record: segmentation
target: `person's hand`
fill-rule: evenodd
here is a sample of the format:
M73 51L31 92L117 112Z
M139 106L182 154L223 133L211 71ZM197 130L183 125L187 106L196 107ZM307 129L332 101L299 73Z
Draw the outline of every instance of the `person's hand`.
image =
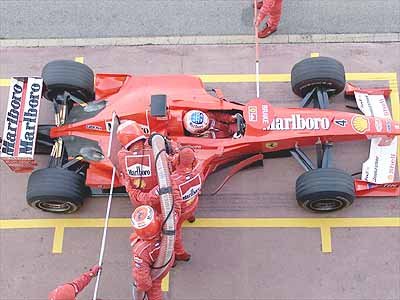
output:
M94 265L91 269L90 267L89 273L90 271L90 275L91 277L95 277L97 276L99 271L102 270L102 267L97 265Z

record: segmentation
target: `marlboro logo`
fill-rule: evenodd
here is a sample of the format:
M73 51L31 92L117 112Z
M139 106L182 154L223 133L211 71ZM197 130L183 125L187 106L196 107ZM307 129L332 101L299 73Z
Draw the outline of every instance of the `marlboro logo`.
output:
M127 174L131 177L137 178L140 177L151 177L152 174L151 169L151 162L150 155L133 155L125 157Z
M303 117L299 114L295 114L290 117L286 118L282 118L278 117L274 118L269 126L268 130L328 130L330 127L330 120L326 117Z
M185 202L192 200L195 196L197 196L200 191L201 187L201 180L200 175L198 175L191 179L190 179L183 183L179 185L179 189L183 200Z
M16 158L33 158L37 134L37 130L39 114L40 101L42 93L43 80L39 78L12 78L11 82L6 117L4 125L3 138L3 143L1 149L0 156L3 158L15 157Z

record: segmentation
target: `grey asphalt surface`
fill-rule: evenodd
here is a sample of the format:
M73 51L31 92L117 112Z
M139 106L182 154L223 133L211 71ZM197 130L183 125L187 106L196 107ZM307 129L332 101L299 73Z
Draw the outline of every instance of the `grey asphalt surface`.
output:
M252 34L252 21L253 15L252 0L146 0L104 1L90 0L83 1L71 0L0 0L0 39L31 38L74 38L168 36L203 35L235 35ZM283 15L279 29L278 34L373 33L400 33L400 0L284 0Z
M400 227L386 228L332 228L332 253L322 253L319 228L184 228L184 245L194 257L188 264L181 263L171 271L169 289L164 300L400 300L399 274L400 270ZM2 51L0 58L0 78L8 78L13 75L37 75L48 61L83 56L85 62L98 73L113 72L136 74L241 74L254 72L253 45L207 46L179 46L7 48ZM222 180L228 169L221 170L211 175L207 180L197 213L198 218L322 218L396 217L400 215L400 203L397 198L359 198L348 209L324 216L307 212L297 206L294 196L295 179L304 171L292 158L264 160L264 167L255 167L243 170L234 176L216 196L207 196ZM51 253L54 232L53 228L43 229L14 229L0 230L0 300L31 300L46 299L47 293L58 285L74 278L97 260L101 240L102 228L67 228L64 234L63 253ZM288 74L295 63L315 52L338 59L344 64L347 72L400 72L399 43L387 44L362 44L261 45L261 74ZM30 208L25 201L25 189L29 174L14 174L0 161L0 219L24 219L73 218L79 219L104 217L107 198L88 198L81 210L72 215L54 215ZM128 242L129 228L113 228L108 232L103 274L98 298L105 300L130 300L130 251ZM335 143L333 155L335 166L350 172L357 171L368 154L368 142ZM289 82L262 82L260 95L278 106L298 106L299 98L293 94ZM244 102L255 97L255 83L207 83L207 87L221 88L227 98ZM132 210L127 198L114 198L111 212L111 218L128 218ZM45 101L41 105L40 124L49 123L54 119L51 104ZM346 101L341 93L333 99L331 109L345 110ZM386 86L388 81L350 81L363 87ZM77 298L84 300L91 299L95 283L91 283ZM4 119L6 102L0 102L0 133ZM8 87L0 87L0 99L7 99ZM47 164L47 156L37 156L40 168ZM305 149L311 155L315 149Z

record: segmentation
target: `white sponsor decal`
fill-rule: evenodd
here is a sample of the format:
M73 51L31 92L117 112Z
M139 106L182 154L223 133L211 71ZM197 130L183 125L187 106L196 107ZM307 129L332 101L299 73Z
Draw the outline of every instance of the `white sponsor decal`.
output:
M151 177L152 174L151 169L151 162L150 155L130 155L125 157L126 166L127 174L131 177L137 178L138 177Z
M8 103L3 135L3 142L0 156L4 158L11 157L33 158L34 152L40 104L40 102L42 91L42 79L38 78L28 78L25 92L23 89L25 82L12 77L9 93ZM18 153L14 153L16 148L18 148ZM18 130L19 132L19 140L17 140ZM22 108L23 102L22 104L24 98L24 105Z
M99 131L100 131L104 129L100 126L91 124L90 124L86 125L86 127L87 129Z
M249 121L252 122L257 122L257 106L249 106L248 109Z
M382 121L380 119L376 119L375 122L375 128L377 132L382 132L383 126Z
M269 109L268 105L264 104L262 106L262 119L264 124L268 124L269 122Z
M3 133L3 140L1 152L1 157L13 157L14 153L17 135L18 123L21 117L21 108L23 92L23 86L24 82L16 79L12 77L9 93L7 110Z
M366 162L363 163L362 170L362 179L366 181L378 184L388 183L393 182L395 173L396 166L397 152L397 138L394 138L389 144L381 145L381 140L380 136L375 138L371 139L370 153L369 158Z
M201 180L200 175L198 175L193 178L179 185L180 192L183 200L185 202L192 200L196 196L197 196L200 191L201 187Z
M35 145L36 136L36 132L38 124L38 119L39 113L40 103L42 92L42 84L43 80L36 78L29 78L28 80L26 94L23 117L22 122L22 126L20 138L19 157L33 157Z
M288 118L282 118L276 117L271 123L268 128L270 130L320 130L318 129L328 130L330 127L330 120L326 117L319 118L317 117L308 117L304 118L299 114L295 114Z
M372 116L386 118L391 118L391 114L389 110L385 99L383 94L381 95L370 95L363 93L355 92L355 96L357 104L360 110L367 116Z

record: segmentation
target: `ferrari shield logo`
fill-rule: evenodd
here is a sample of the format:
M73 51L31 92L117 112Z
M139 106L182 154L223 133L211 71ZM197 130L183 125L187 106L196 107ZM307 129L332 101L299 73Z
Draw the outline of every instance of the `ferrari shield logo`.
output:
M151 169L151 162L150 155L130 155L125 157L126 167L127 174L131 177L137 178L140 177L151 177L152 174Z
M192 200L193 198L199 194L201 187L201 180L200 175L198 175L191 179L190 179L183 183L179 185L179 189L183 200L185 202Z

